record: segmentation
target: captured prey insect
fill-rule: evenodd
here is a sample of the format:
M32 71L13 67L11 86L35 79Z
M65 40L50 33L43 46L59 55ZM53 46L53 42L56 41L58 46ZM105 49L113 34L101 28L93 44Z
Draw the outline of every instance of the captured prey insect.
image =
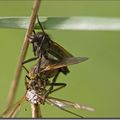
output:
M40 104L45 105L45 103L50 104L48 105L54 106L60 109L73 115L80 118L84 118L84 117L78 114L68 110L70 108L85 110L92 112L94 111L94 108L90 107L86 105L78 104L80 103L75 103L70 101L57 98L49 96L46 97L46 98L43 96L39 96L41 95L37 94L37 92L33 90L29 91L27 91L25 95L17 102L16 102L6 114L3 113L1 116L1 117L6 118L11 118L16 117L16 114L18 114L18 110L20 110L20 108L21 104L25 101L27 101L33 104Z
M46 102L57 107L58 107L63 110L73 114L80 117L80 115L78 115L63 108L66 107L72 107L77 108L77 105L80 107L78 104L74 104L74 103L67 101L51 97L49 97L49 93L50 94L56 91L61 89L67 85L64 83L56 83L55 81L57 77L56 77L58 73L59 69L58 68L64 67L68 65L76 64L82 62L88 58L78 57L73 57L64 59L59 61L57 60L49 59L49 60L42 56L41 61L41 69L40 73L37 73L36 69L38 64L32 67L32 70L31 68L30 72L23 66L26 70L28 72L28 76L26 76L26 90L27 88L26 97L27 101L31 101L30 102L35 104L39 103L41 104L45 104L45 102ZM51 78L53 77L53 80L51 81L48 79ZM85 109L88 109L88 107L85 107ZM56 87L58 88L53 88ZM48 87L50 88L47 88Z
M49 92L49 88L48 90L46 87L51 85L48 79L46 82L46 80L44 81L39 77L42 77L35 74L35 77L34 75L34 71L30 71L29 74L29 76L27 77L25 85L26 85L26 92L24 96L12 107L10 111L7 112L7 114L2 113L2 117L14 117L16 114L18 109L16 108L20 108L21 103L26 100L27 101L33 104L40 104L45 105L43 104L47 103L51 105L61 109L62 110L72 114L80 118L82 118L84 117L76 113L72 112L65 108L70 108L81 109L90 111L94 111L94 109L85 105L80 105L82 104L75 103L65 100L56 98L49 96L49 95L58 90L58 88L54 89L51 90L51 92ZM46 93L49 93L49 94L46 95ZM26 67L25 69L27 70ZM34 70L33 68L32 70Z
M62 60L57 61L59 60L48 59L50 60L47 59L43 56L42 55L41 61L40 72L37 71L38 65L39 64L34 65L30 71L30 72L24 67L26 66L23 66L26 70L28 73L28 75L26 75L26 78L30 79L30 81L36 79L36 78L40 80L43 85L41 86L44 86L45 89L47 85L48 87L49 85L49 88L46 93L46 95L50 94L52 92L60 89L66 86L66 84L64 83L56 83L56 80L58 76L60 68L65 67L69 65L77 64L85 61L86 60L88 59L85 57L77 57L65 58ZM51 78L52 78L52 81L48 80ZM57 87L55 90L54 87Z
M41 69L40 73L37 73L36 68L38 64L32 67L33 68L29 71L23 66L28 73L25 78L26 78L25 84L26 86L26 91L25 95L21 100L17 102L10 112L7 112L10 114L7 116L14 116L16 111L17 107L19 108L20 104L24 101L26 100L31 103L36 104L43 104L47 103L51 105L59 108L74 115L78 117L83 117L66 109L67 108L72 107L72 108L88 110L89 111L93 111L94 109L90 107L82 105L65 100L60 99L52 97L49 96L49 95L58 90L62 88L67 84L63 83L55 83L55 79L56 79L54 74L59 72L56 71L60 69L57 69L68 65L76 64L82 62L88 58L75 57L69 58L64 59L60 61L54 60L54 62L52 58L52 60L49 59L48 61L46 58L42 57L41 62L42 60ZM48 79L52 77L54 77L52 81L51 81ZM6 117L4 114L2 115ZM56 87L58 88L53 88Z

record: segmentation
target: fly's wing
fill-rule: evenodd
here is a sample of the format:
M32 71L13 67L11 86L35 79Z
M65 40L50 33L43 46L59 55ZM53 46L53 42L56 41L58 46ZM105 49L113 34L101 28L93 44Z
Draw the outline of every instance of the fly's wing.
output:
M52 41L52 44L49 49L49 53L53 55L57 58L60 59L68 58L69 57L73 57L73 55L66 50L64 48L54 41Z
M85 61L89 58L85 57L71 57L69 58L64 58L64 59L60 61L52 62L46 66L43 70L40 71L42 72L52 70L60 68L65 67L69 65L77 64Z
M90 107L89 106L76 103L74 103L70 101L65 100L52 97L49 97L49 101L59 106L59 107L66 108L71 108L69 107L77 109L81 109L89 111L94 111L94 108Z
M18 102L9 109L7 109L1 114L3 115L0 115L2 118L14 118L17 114L20 108L20 106L25 99L24 96L18 101Z

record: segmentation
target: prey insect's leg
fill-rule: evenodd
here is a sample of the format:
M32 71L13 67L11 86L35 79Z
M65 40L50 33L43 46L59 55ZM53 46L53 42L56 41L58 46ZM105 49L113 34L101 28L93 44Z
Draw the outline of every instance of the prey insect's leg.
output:
M50 94L63 88L68 84L62 83L54 83L53 86L58 86L58 88L56 88L50 91L49 94ZM51 84L50 83L50 85L51 85Z
M25 69L27 73L29 73L28 69L23 65L22 67Z
M11 107L9 110L7 108L0 116L2 118L11 118L16 117L16 113L17 114L21 104L25 101L25 96L23 96L20 100L13 105Z
M54 87L54 85L58 76L60 72L58 71L53 79L50 87L46 93L46 97L47 96L50 94Z
M26 82L28 78L30 80L31 80L29 76L27 74L25 77ZM26 79L26 78L27 78L27 79Z
M25 84L27 90L28 88L28 80L31 80L29 76L27 74L25 77Z

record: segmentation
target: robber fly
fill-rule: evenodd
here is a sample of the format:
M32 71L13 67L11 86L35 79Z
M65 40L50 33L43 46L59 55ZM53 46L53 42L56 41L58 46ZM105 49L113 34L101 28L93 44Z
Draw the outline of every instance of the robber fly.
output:
M30 43L32 43L34 55L35 57L24 61L23 64L24 64L33 60L39 59L38 66L38 71L39 71L41 63L41 57L43 56L47 59L52 59L50 58L57 60L61 60L65 58L73 57L73 55L71 54L61 46L55 42L56 41L51 40L50 36L44 31L43 27L40 22L38 17L37 16L37 20L40 27L42 31L43 32L39 32L35 33L35 31L33 32L34 34L28 38L31 38L29 39ZM65 67L60 68L59 72L61 72L66 75L68 72L69 74L69 70L67 66Z

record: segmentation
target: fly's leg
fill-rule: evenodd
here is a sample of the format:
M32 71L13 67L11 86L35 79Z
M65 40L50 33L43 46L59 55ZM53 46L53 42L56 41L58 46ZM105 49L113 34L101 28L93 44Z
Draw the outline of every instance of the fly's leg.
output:
M25 64L38 59L38 57L33 57L35 58L31 58L29 59L24 61L22 64Z
M37 48L34 44L34 41L32 44L33 48L34 56L36 56L36 52Z
M37 17L37 21L43 33L45 33L42 25L39 19L38 14Z

